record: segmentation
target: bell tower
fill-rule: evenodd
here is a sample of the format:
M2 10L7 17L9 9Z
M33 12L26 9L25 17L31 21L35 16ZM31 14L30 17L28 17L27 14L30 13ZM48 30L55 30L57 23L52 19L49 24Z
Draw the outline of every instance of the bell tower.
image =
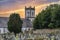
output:
M28 20L33 21L35 17L35 7L32 8L31 6L29 7L25 7L25 19L30 19Z

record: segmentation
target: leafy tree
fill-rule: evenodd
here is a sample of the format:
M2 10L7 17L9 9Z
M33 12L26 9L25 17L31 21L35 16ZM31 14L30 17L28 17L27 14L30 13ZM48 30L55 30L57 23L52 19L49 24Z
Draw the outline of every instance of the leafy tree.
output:
M39 27L39 29L52 28L60 28L60 5L56 4L54 4L49 6L44 10L43 10L38 14L33 23L33 25L34 29L38 29ZM36 21L36 19L37 19L37 20ZM37 25L38 25L38 26L37 27Z
M14 13L10 15L8 23L8 29L10 32L14 32L14 33L16 37L16 34L21 32L22 24L23 23L19 15L19 14Z
M39 26L38 18L36 17L33 23L33 27L35 28L34 31L36 28L39 29L41 28L37 26Z

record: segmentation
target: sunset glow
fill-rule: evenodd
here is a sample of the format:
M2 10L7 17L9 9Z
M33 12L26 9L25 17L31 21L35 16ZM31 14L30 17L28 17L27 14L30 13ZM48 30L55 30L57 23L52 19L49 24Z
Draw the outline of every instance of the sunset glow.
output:
M36 16L42 9L47 8L45 7L51 4L49 3L58 2L60 0L55 1L57 0L49 1L51 0L4 0L0 1L0 17L10 17L8 16L12 13L19 13L22 19L23 18L25 17L24 13L25 15L25 8L24 10L25 6L29 7L30 6L34 7L35 5L35 10Z

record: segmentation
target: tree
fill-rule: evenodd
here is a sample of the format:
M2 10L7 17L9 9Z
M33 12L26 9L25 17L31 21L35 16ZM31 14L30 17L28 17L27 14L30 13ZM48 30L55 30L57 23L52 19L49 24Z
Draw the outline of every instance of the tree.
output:
M10 15L8 23L8 29L10 32L14 32L14 33L16 37L16 34L21 32L22 24L23 23L19 15L19 14L14 13Z
M33 28L35 29L39 29L37 28L41 29L52 28L60 28L60 5L56 4L54 4L49 6L44 10L43 10L38 14L33 23ZM37 27L37 25L38 25L38 26Z
M34 29L35 27L34 31L35 29L39 29L41 28L37 26L39 26L38 18L37 17L39 16L37 16L34 21L33 24Z

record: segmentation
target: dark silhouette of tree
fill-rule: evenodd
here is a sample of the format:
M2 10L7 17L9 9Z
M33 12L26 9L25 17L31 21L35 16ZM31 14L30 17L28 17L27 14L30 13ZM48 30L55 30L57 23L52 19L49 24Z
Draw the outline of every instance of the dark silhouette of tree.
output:
M14 13L10 15L8 23L8 29L9 31L14 33L16 37L16 34L21 32L22 24L23 23L19 15L20 14Z
M40 12L35 19L33 23L34 30L35 29L39 29L37 28L41 29L50 28L50 29L55 28L60 28L60 5L56 4L55 4L48 6L48 7Z

